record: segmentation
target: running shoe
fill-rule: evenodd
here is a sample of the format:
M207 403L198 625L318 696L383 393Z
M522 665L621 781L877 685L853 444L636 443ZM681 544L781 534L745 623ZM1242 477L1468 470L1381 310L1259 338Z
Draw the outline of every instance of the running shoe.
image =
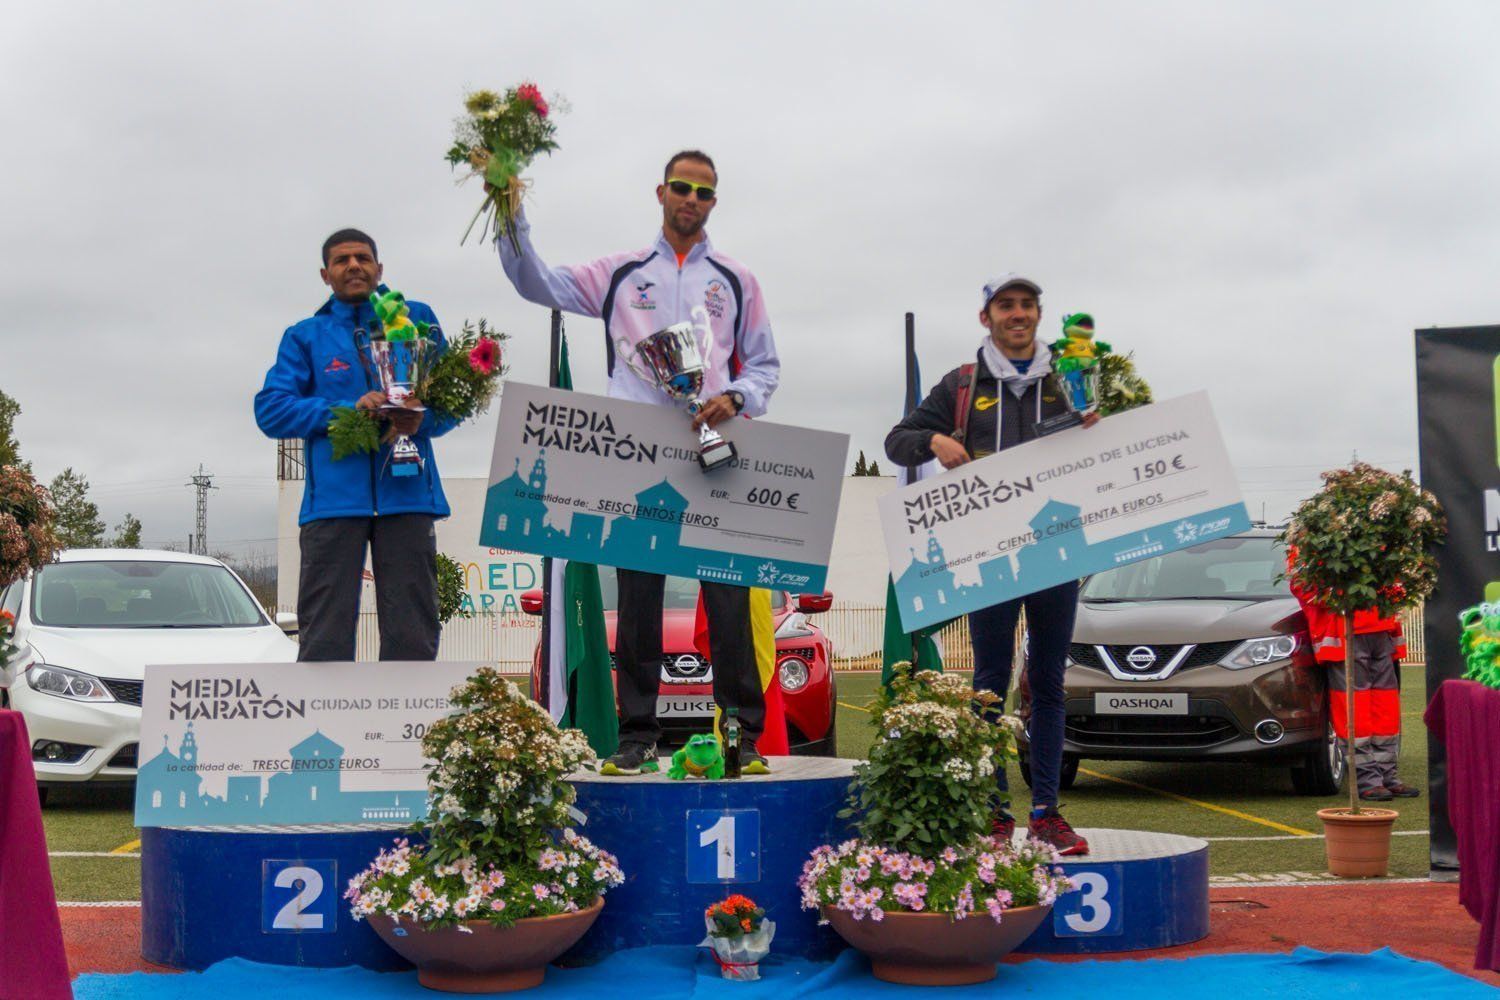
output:
M656 744L631 741L623 743L617 752L605 760L599 770L600 775L620 776L635 775L645 772L659 772L659 766Z
M1052 846L1063 856L1080 856L1089 854L1089 846L1087 840L1076 833L1069 823L1062 817L1055 806L1048 806L1042 816L1029 818L1029 828L1030 836Z

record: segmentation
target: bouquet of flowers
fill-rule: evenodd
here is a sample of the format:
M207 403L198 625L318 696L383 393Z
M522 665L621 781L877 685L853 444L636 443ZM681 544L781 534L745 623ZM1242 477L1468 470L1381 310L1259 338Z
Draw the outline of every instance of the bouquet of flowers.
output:
M1152 391L1148 383L1138 373L1133 360L1133 354L1119 354L1111 352L1103 355L1099 360L1100 374L1099 394L1101 415L1106 416L1149 404L1153 401Z
M548 916L587 908L624 880L616 859L567 826L575 793L565 776L595 757L584 735L576 730L559 730L546 711L487 665L451 693L455 714L434 723L423 738L423 753L437 763L427 774L431 815L412 830L426 835L425 847L414 848L403 838L350 881L345 895L355 920L378 914L431 927L456 926L479 919L505 928L524 918Z
M1017 847L989 835L995 770L1016 756L1014 737L1020 721L999 714L1000 699L992 693L972 690L965 679L928 670L912 673L910 664L898 664L891 688L878 697L872 713L880 733L867 761L857 766L846 815L856 815L857 839L815 849L799 880L804 909L830 907L879 922L887 911L948 913L957 921L979 912L999 922L1007 909L1049 904L1073 886L1058 867L1056 849L1036 841Z
M556 110L562 110L562 100L555 94L550 104L535 84L527 82L500 93L490 90L476 90L465 97L465 114L455 121L454 141L445 157L452 167L467 166L470 177L482 177L486 185L486 197L464 235L463 242L481 216L486 217L481 239L493 228L497 236L506 236L519 254L520 248L514 233L514 222L526 184L519 175L539 153L549 153L558 147L554 139L556 127L550 116Z
M765 911L744 895L735 894L709 907L705 912L706 937L699 945L712 947L723 978L739 981L754 981L760 979L758 964L768 954L775 931L775 923L765 919Z
M460 423L485 412L491 404L505 370L501 345L509 335L490 328L485 319L475 322L465 321L459 334L449 339L445 351L428 360L429 351L417 352L423 359L416 369L411 396L422 403L438 417ZM352 454L369 454L378 450L381 442L380 419L376 412L348 407L335 407L328 429L334 461ZM426 339L426 331L419 331L416 335Z
M27 469L18 465L0 465L0 589L52 561L61 547L55 533L56 513L49 492L35 481Z

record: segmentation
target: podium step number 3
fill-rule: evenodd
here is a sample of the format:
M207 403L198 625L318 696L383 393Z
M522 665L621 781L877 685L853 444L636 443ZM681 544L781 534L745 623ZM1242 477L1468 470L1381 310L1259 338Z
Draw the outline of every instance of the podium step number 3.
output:
M754 809L712 810L690 808L686 813L687 843L687 881L691 884L720 883L754 883L760 881L760 810Z
M339 897L336 859L302 860L281 860L265 859L262 863L262 933L334 933L337 927Z
M1053 933L1059 937L1102 937L1120 934L1123 926L1124 908L1124 877L1119 865L1105 865L1089 869L1068 867L1067 873L1077 887L1076 891L1065 894L1059 898L1053 912Z

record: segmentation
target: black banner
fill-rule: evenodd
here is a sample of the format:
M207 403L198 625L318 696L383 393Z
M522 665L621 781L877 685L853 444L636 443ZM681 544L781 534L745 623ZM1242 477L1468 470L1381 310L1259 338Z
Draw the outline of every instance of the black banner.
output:
M1421 483L1437 496L1448 517L1448 540L1439 553L1438 586L1424 608L1427 694L1429 702L1443 680L1460 677L1465 669L1458 650L1458 613L1484 600L1500 601L1500 399L1500 325L1416 330L1417 400ZM1457 868L1456 841L1447 817L1446 754L1441 741L1429 739L1430 860L1433 870Z

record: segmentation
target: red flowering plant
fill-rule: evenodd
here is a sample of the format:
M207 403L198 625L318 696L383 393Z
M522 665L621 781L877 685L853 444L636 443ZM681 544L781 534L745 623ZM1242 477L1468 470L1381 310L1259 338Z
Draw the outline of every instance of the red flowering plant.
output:
M1398 475L1358 461L1350 467L1322 473L1323 489L1300 504L1280 538L1296 554L1286 577L1311 601L1344 618L1346 656L1353 660L1353 614L1372 607L1385 617L1406 606L1424 600L1436 585L1437 560L1433 549L1445 538L1447 520L1435 496L1415 483L1409 471ZM1347 750L1351 812L1359 813L1352 739ZM1353 662L1346 662L1345 679L1350 733L1354 732Z
M38 484L24 466L4 465L0 467L0 589L53 560L62 546L55 534L56 512L47 489Z
M707 935L700 945L713 948L723 978L741 981L759 980L759 963L769 952L776 928L774 922L765 919L765 911L745 895L735 894L705 909L705 924Z
M765 916L765 911L744 895L735 894L711 906L704 912L711 924L710 933L715 936L735 938L754 933L760 928Z
M465 178L479 176L486 182L486 197L464 235L464 240L482 215L485 219L482 238L493 228L496 235L508 237L518 253L520 248L514 233L514 219L527 183L519 175L539 153L556 150L554 112L564 110L564 102L555 94L550 104L535 84L527 82L500 93L490 90L476 90L465 97L465 114L456 120L454 140L445 157L452 167L468 166L469 172Z
M16 650L15 644L11 641L14 631L14 616L10 611L0 609L0 662L7 661Z

